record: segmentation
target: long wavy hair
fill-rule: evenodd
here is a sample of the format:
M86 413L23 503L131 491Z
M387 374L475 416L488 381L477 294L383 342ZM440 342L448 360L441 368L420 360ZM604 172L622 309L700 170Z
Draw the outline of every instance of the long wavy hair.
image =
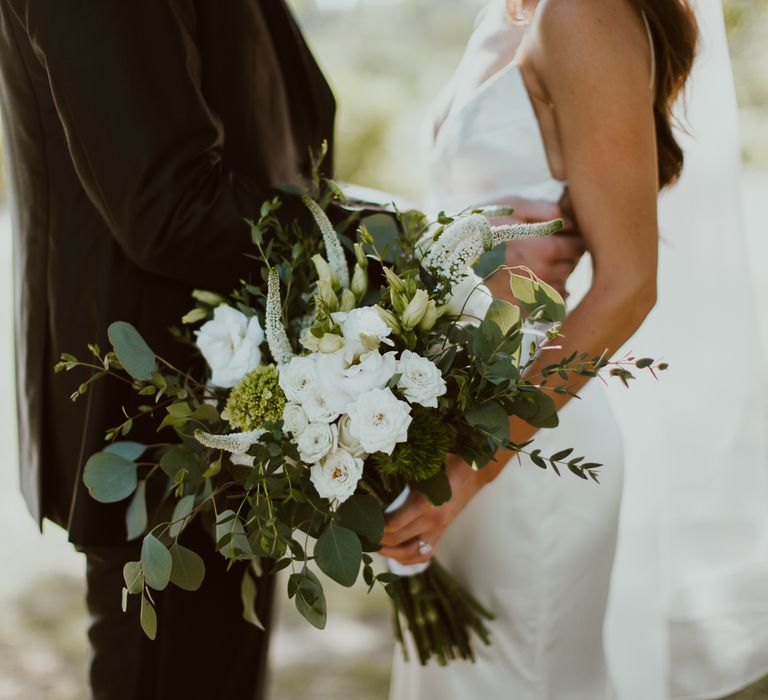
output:
M657 141L659 184L662 189L678 180L683 167L684 157L683 152L675 137L673 110L676 101L684 87L692 68L697 49L699 33L694 13L687 0L631 0L636 10L647 18L651 30L656 65L654 110Z

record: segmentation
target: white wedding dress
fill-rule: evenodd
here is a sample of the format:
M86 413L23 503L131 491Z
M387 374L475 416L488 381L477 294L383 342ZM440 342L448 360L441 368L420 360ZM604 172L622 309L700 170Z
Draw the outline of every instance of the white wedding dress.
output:
M603 649L603 627L615 546L622 487L622 447L619 432L599 381L592 382L562 410L560 427L538 432L535 445L548 454L572 446L577 454L604 464L599 485L581 480L566 471L560 478L533 465L527 458L510 463L491 485L479 493L452 524L435 552L439 558L496 616L491 623L492 645L476 642L477 663L453 662L446 667L406 662L396 652L390 700L606 700L614 696ZM565 185L552 177L535 113L513 53L517 28L507 16L505 0L492 0L482 12L459 67L445 93L450 104L434 141L430 200L438 207L450 211L501 201L513 195L558 201Z

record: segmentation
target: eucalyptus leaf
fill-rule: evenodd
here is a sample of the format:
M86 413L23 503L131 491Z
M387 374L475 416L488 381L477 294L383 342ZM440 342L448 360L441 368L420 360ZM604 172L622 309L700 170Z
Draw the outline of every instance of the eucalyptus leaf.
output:
M219 549L220 553L225 557L229 559L250 559L255 556L246 536L242 521L240 520L232 510L225 510L220 513L217 520L216 529L216 539L219 543L223 538L225 543Z
M185 518L190 514L194 506L195 496L191 494L181 498L175 505L171 519L172 523L169 529L169 535L174 538L178 536L186 524Z
M494 299L491 304L486 314L485 320L496 324L504 336L512 330L520 326L521 320L521 313L519 308L515 305L500 299Z
M205 577L205 565L202 558L195 552L175 542L170 549L172 560L172 565L170 581L183 590L192 591L199 589Z
M385 521L382 508L378 501L373 496L358 494L352 496L339 507L338 512L341 524L373 543L377 543L381 540Z
M494 401L487 401L473 409L466 414L466 419L469 424L476 427L481 428L490 433L497 439L503 441L509 439L509 418L506 412L498 402Z
M83 480L92 497L101 503L111 503L120 501L131 495L137 487L137 466L135 462L112 452L103 451L95 454L88 461L84 469Z
M552 287L541 281L517 274L510 274L510 286L513 294L522 309L528 314L538 309L543 309L542 315L535 320L553 323L564 321L565 316L565 305L561 296Z
M352 530L331 523L317 540L314 551L316 562L319 568L332 579L344 586L352 586L356 581L362 561L362 548L358 536Z
M135 561L128 561L123 567L123 576L127 589L130 594L137 594L141 593L143 589L144 579L141 564L141 562Z
M361 223L369 232L372 236L377 250L383 254L382 258L384 262L390 263L394 262L394 253L398 248L399 229L394 219L388 215L378 213L363 218ZM371 251L367 245L363 247L369 252Z
M172 567L172 559L171 554L163 543L152 534L147 534L143 541L141 553L141 564L143 569L146 582L150 587L156 590L162 590L166 588L170 579Z
M295 596L295 604L298 611L311 624L318 629L323 630L327 622L327 610L326 601L322 585L315 575L309 569L305 569L300 573L289 576L289 593L292 589Z
M243 607L243 617L245 621L255 626L262 631L265 629L256 612L255 608L258 592L256 583L248 570L246 570L243 575L241 586L241 599Z
M146 636L151 640L155 640L157 632L157 617L154 608L146 596L142 595L141 609L140 614L140 620L141 626Z
M156 359L154 353L136 329L129 323L120 321L111 324L108 329L108 336L118 360L125 370L134 378L141 381L150 381L156 366Z
M118 455L128 460L136 461L146 450L146 445L137 442L129 441L118 441L112 443L105 447L103 451Z
M428 479L411 484L413 488L426 496L433 505L438 506L443 504L450 500L452 493L450 482L445 472L441 471Z
M137 538L143 534L147 526L148 518L146 500L146 481L143 480L138 482L137 487L126 511L126 522L127 538L129 541Z

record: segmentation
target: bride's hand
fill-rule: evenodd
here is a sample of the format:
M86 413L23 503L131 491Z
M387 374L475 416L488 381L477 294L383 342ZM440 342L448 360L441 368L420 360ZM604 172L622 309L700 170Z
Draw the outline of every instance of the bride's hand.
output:
M474 470L463 460L455 455L449 455L446 464L446 472L451 485L452 495L449 501L438 507L434 506L421 494L417 492L412 493L405 505L390 515L385 526L380 554L407 565L426 562L431 559L434 548L442 537L446 529L471 499L487 481L482 471ZM424 547L425 542L430 548Z

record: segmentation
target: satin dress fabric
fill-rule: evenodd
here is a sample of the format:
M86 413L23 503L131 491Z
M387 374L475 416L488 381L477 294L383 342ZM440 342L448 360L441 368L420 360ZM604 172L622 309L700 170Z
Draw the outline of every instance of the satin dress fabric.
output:
M566 471L559 479L551 470L541 470L525 457L510 462L495 481L480 492L453 522L436 549L436 557L496 615L490 626L493 643L488 647L476 640L477 662L452 662L446 667L405 662L396 650L390 696L392 700L456 700L475 697L491 700L608 700L615 697L605 663L603 629L615 546L623 479L622 441L600 383L594 380L563 409L559 427L538 432L534 446L549 454L572 446L574 453L604 464L599 484L581 480ZM504 0L493 0L482 11L463 58L442 99L450 104L440 122L432 152L431 206L448 211L498 201L513 195L558 200L565 186L552 176L532 103L510 49L514 27L507 16Z

